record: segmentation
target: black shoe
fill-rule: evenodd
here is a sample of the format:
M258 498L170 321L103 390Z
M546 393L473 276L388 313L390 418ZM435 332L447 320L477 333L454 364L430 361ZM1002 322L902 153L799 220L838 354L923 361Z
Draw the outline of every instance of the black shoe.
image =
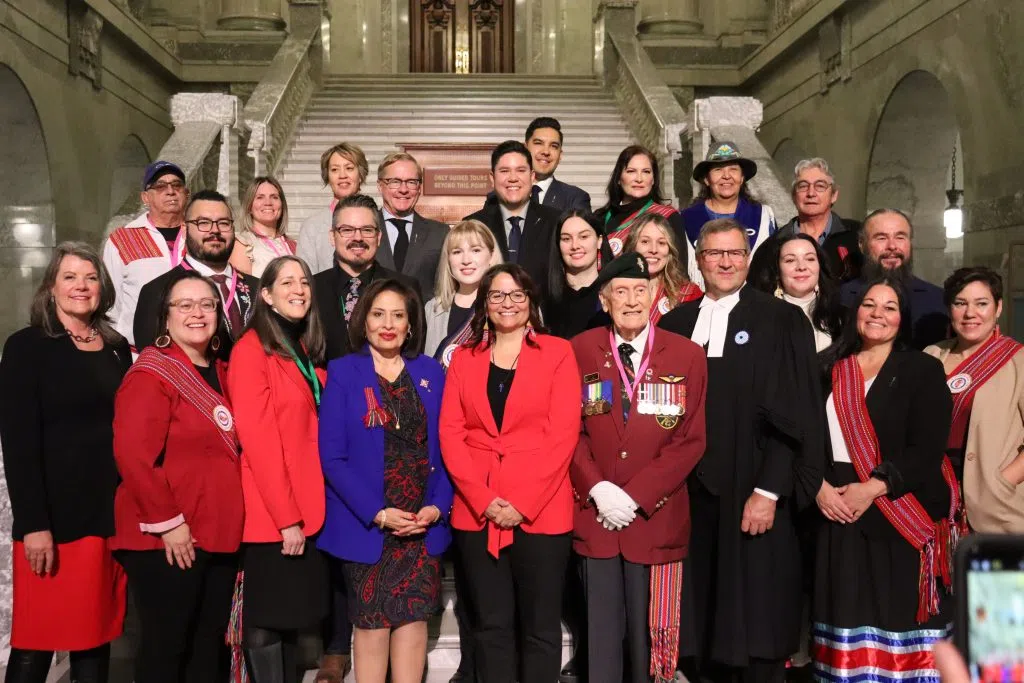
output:
M456 671L449 680L449 683L474 683L473 678L468 674L464 672L460 671Z
M573 658L562 668L559 677L560 683L576 683L581 677L581 672L579 667L575 658Z

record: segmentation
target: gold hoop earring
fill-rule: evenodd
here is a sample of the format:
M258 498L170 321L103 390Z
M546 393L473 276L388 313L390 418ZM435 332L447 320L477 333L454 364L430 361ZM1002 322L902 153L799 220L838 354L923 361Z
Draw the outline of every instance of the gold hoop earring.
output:
M158 337L154 341L154 345L158 348L164 349L168 347L171 343L171 339L166 332Z

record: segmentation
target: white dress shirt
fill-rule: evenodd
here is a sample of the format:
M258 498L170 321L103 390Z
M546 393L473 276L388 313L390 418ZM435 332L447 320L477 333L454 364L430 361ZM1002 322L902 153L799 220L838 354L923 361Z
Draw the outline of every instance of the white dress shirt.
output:
M627 341L616 332L614 334L615 347L614 352L618 354L618 347L623 343L628 343L635 351L635 358L632 358L634 369L638 368L643 358L646 349L647 341L650 331L649 323L644 329L631 340Z
M706 293L699 305L699 314L691 337L692 341L700 346L707 346L707 358L718 358L723 356L724 345L727 333L729 316L734 307L738 304L741 289L717 300L711 299Z
M386 235L393 255L398 235L398 228L389 220L393 218L406 221L404 228L411 244L412 225L414 218L414 211L405 216L397 216L393 214L385 208L381 210L382 212Z
M195 259L190 255L186 255L185 260L191 268L201 275L205 277L222 274L228 278L229 285L233 272L231 266L227 263L224 269L219 272L214 270L205 264ZM223 294L219 285L216 289L223 303L226 305Z
M538 204L543 204L544 198L545 198L550 187L554 180L554 176L553 175L543 180L538 180L533 184L540 189L537 199Z
M517 213L511 211L499 202L499 206L506 238L508 239L511 229L511 225L508 219L513 216L520 216L523 220L520 226L521 234L525 235L527 211L529 204L528 202L521 207Z
M827 422L829 433L829 437L832 449L833 462L852 463L851 457L841 430L834 399L834 394L830 393L827 399L826 406ZM865 397L877 377L877 375L869 380L865 381Z

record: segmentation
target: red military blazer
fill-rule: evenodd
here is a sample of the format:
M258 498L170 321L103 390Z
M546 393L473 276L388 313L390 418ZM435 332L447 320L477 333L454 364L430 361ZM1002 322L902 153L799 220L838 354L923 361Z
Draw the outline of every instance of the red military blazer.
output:
M235 552L241 543L244 511L237 444L232 435L228 447L222 428L185 399L179 389L169 380L133 367L126 376L115 397L114 432L114 456L122 480L115 494L115 535L111 542L112 549L161 550L165 547L158 534L183 522L188 524L199 548L209 552ZM195 370L185 353L172 343L168 348L148 347L143 353L163 354L181 362L202 386L212 391ZM230 430L231 404L226 396L218 396L221 418ZM222 388L226 386L226 364L217 360L217 373ZM152 525L152 532L144 532L139 525Z
M313 394L295 362L278 355L266 354L255 330L249 330L237 341L232 350L227 374L229 391L232 397L237 431L241 445L241 478L245 510L244 543L281 542L280 529L300 523L307 538L321 530L325 516L325 487L318 449L318 413ZM322 385L326 378L326 372L318 369L317 373Z
M484 518L484 511L497 496L509 501L525 518L521 528L527 532L549 534L567 533L572 529L572 492L567 473L580 430L579 373L569 342L553 336L538 334L534 336L537 347L524 342L506 405L501 434L497 429L487 394L490 348L459 348L454 355L446 376L439 427L442 455L456 491L450 521L454 529L474 531L488 527L488 546L493 555L512 542L512 531L500 529Z
M607 558L621 554L628 561L640 564L660 564L681 560L686 554L690 531L689 503L685 481L704 453L706 441L705 404L707 374L706 359L702 350L687 338L651 326L655 335L648 371L639 380L659 384L686 384L686 411L670 429L660 425L655 415L638 413L635 396L628 422L622 422L621 381L614 354L618 353L609 339L609 327L591 329L573 338L572 343L583 378L578 402L583 398L588 384L608 380L612 383L612 403L610 412L583 417L581 434L572 462L571 477L576 494L574 548L582 557ZM635 520L622 531L608 531L597 520L597 509L587 495L593 486L604 479L622 487L640 507ZM642 361L634 359L634 365L639 369Z

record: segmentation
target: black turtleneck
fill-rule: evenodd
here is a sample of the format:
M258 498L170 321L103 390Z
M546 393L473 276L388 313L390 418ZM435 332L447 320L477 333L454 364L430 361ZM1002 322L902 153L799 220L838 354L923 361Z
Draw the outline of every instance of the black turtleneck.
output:
M608 322L607 315L601 310L597 290L592 284L576 290L566 286L559 301L552 300L546 301L544 318L553 335L569 340L576 335L591 328L600 326Z
M309 359L302 345L301 340L302 336L306 330L307 319L305 318L297 322L291 321L285 318L275 311L272 312L281 328L289 345L302 364L309 368ZM305 377L305 373L302 373L310 387L310 391L315 393L309 377Z

